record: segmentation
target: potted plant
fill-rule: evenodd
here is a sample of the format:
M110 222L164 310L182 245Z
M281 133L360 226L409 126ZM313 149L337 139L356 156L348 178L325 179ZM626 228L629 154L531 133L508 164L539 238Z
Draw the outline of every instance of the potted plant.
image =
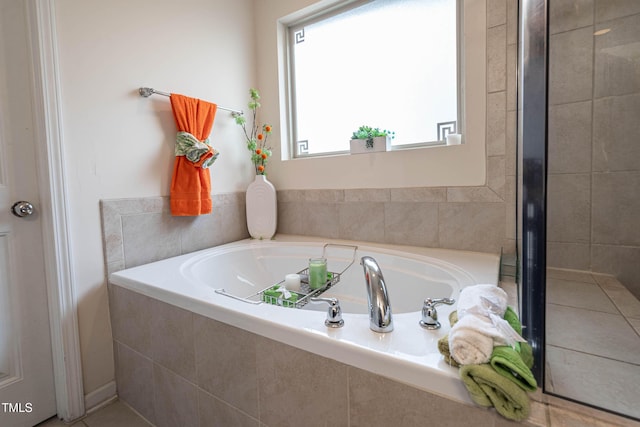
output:
M350 154L359 154L361 153L387 151L391 148L391 141L395 136L395 132L372 127L363 125L353 132L350 143Z

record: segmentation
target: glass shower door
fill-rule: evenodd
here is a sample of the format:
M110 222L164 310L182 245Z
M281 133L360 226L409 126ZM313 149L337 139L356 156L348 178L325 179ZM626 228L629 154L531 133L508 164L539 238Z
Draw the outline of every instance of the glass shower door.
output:
M547 186L546 365L545 391L631 417L640 419L637 391L640 377L640 1L617 1L549 0L549 60Z

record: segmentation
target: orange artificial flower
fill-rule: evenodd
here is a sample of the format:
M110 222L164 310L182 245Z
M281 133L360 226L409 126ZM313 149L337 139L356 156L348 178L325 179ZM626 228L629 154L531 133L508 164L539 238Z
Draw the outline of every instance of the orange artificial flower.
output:
M261 155L262 159L267 159L267 157L268 157L266 153L264 153Z
M258 134L257 137L258 140L262 140L264 139L264 135L262 134Z
M259 155L262 153L261 149L256 149L255 153Z
M263 165L259 165L258 167L258 171L261 172L263 172L265 168Z
M271 132L272 128L270 127L272 126L266 125L264 130L265 130L266 133Z

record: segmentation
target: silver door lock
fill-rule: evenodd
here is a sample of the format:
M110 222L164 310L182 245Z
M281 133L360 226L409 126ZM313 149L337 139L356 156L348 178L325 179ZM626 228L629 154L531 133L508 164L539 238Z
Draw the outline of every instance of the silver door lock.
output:
M14 203L11 209L11 213L18 217L26 217L32 215L34 212L34 207L30 202L26 201L19 201Z

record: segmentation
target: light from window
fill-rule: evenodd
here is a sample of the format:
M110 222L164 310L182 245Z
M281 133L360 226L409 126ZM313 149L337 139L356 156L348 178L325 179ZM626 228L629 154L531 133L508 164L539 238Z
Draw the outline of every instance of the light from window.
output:
M347 8L289 26L290 86L292 113L293 152L295 157L348 151L350 136L361 124L395 131L393 145L430 144L444 140L447 133L459 133L458 49L457 12L456 0L375 0L359 6Z

